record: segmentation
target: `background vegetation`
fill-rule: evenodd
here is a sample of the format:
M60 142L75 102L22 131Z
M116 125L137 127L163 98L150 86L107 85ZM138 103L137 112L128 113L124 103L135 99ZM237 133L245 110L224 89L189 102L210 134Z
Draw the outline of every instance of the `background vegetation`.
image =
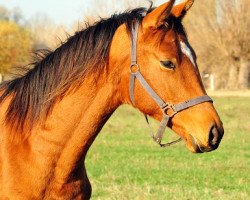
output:
M32 35L29 29L19 24L20 20L20 16L21 17L17 11L14 11L11 13L7 10L2 7L0 7L0 73L5 73L12 67L22 65L28 62L29 60L29 55L32 50L33 46L33 40Z
M101 132L92 146L86 160L87 169L93 188L93 200L98 199L104 200L107 199L160 200L164 199L179 200L197 200L202 199L211 200L215 199L222 200L250 200L250 154L249 150L250 130L250 97L221 97L215 98L215 105L224 123L225 133L223 140L219 148L214 152L203 154L191 154L185 147L183 142L169 148L165 149L160 148L149 138L143 116L138 111L126 106L120 108L112 117ZM165 136L170 140L177 137L170 131Z
M220 1L212 0L207 0L205 4L203 1L196 1L192 10L187 16L186 23L191 43L194 47L198 56L198 62L203 76L206 74L213 74L216 78L216 88L229 89L246 89L249 87L250 77L250 29L247 27L250 27L250 0L224 0Z

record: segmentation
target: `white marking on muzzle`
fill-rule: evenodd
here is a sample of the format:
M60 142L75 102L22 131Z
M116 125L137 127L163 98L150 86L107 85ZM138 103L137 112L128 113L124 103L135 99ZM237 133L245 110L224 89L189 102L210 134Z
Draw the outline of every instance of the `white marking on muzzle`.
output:
M181 43L180 41L181 49L183 53L184 54L188 57L194 66L196 67L196 63L193 56L192 52L185 42L181 41Z

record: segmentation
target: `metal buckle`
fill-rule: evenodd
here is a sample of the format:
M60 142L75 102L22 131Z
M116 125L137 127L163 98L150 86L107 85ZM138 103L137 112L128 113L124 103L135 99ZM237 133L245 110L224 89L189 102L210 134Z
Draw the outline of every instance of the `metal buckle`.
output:
M134 74L135 73L140 71L139 65L137 64L131 64L130 68L130 72Z
M175 110L174 104L167 104L166 107L163 108L163 112L168 116L171 118L172 117L177 113Z

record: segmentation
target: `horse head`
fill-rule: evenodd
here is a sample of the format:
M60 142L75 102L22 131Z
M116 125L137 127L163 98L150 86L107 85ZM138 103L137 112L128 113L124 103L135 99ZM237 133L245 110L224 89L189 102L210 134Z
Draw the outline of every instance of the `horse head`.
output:
M122 77L120 82L121 94L123 103L134 104L141 112L158 120L162 120L164 113L157 102L155 102L150 93L146 91L140 81L135 78L133 86L133 100L129 91L129 76L131 70L133 74L138 70L145 81L160 98L165 102L171 102L171 105L177 105L188 100L206 96L206 92L202 83L196 60L196 55L188 40L187 35L182 24L182 20L193 4L193 0L187 0L177 3L173 0L170 0L164 4L150 11L142 18L138 27L136 38L132 38L132 41L136 39L132 45L136 45L137 49L133 56L133 49L131 54L131 45L130 41L134 34L129 34L124 25L120 26L116 32L111 46L110 61L121 71ZM211 101L208 99L187 107L176 113L167 115L171 117L167 125L185 140L187 148L193 152L206 152L214 150L218 147L224 132L222 123ZM132 66L130 70L129 65L132 56ZM123 59L117 60L121 55ZM164 110L171 113L170 109ZM137 58L135 63L133 57Z

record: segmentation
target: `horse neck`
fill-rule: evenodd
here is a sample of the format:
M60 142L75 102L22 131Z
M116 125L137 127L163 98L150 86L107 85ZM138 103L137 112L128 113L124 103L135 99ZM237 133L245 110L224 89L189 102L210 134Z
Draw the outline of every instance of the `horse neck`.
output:
M39 128L39 129L35 134L31 134L30 140L29 140L35 153L39 151L40 157L42 153L45 160L41 160L42 163L46 163L47 167L54 166L55 169L53 177L58 182L66 182L79 165L84 158L90 146L105 123L114 111L119 105L119 96L115 85L105 77L105 79L100 76L97 82L92 79L86 79L80 88L75 92L62 99L54 108L51 114L48 118L44 126Z

